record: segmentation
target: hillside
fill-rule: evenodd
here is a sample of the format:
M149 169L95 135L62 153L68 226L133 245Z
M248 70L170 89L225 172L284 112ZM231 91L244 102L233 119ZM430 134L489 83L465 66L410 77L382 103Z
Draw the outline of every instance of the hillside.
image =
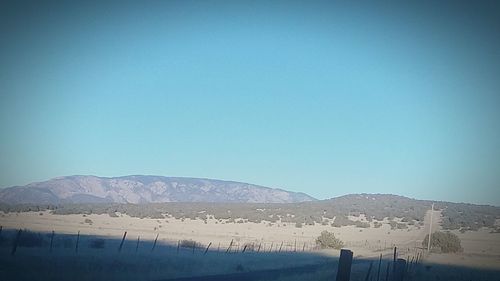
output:
M314 198L303 193L291 192L280 189L265 187L246 183L208 179L135 175L137 176L109 177L111 178L92 176L70 176L55 178L47 181L32 183L25 186L16 186L0 190L0 203L13 205L18 204L60 204L83 203L153 203L176 202L238 202L261 203L291 203L316 200Z

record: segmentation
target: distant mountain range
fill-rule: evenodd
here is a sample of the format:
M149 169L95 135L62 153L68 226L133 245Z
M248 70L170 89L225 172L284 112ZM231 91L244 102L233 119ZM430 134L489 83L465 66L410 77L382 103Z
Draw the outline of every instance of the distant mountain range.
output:
M281 189L265 187L246 183L210 179L138 175L118 177L103 177L78 175L72 176L59 177L47 181L32 183L25 186L18 186L0 189L0 203L11 204L55 204L78 203L146 203L181 202L234 202L257 203L293 203L317 200L307 194L287 191Z
M210 213L217 218L245 219L253 222L285 220L291 223L307 224L324 223L323 218L335 218L335 225L356 225L363 228L367 226L349 220L347 216L363 214L370 219L381 221L385 218L391 219L397 217L410 224L421 224L432 203L436 209L441 211L441 225L444 229L477 230L483 227L488 227L500 233L500 207L462 203L455 203L439 201L419 200L391 194L351 194L325 200L318 200L306 194L238 182L209 179L136 175L119 177L75 176L58 177L47 181L0 189L0 211L6 212L17 211L35 211L50 209L56 214L87 214L91 213L115 215L116 211L135 217L163 218L166 213L178 218L196 218ZM393 221L391 227L405 227ZM149 204L174 202L170 204Z

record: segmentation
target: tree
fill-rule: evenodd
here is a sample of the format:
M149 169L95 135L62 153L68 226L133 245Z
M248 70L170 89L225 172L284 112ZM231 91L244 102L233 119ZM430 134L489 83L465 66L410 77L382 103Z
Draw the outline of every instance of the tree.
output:
M344 245L344 244L340 239L336 238L333 232L329 232L325 230L326 231L321 232L320 237L319 235L316 239L316 244L322 248L326 248L341 249Z
M461 246L461 242L458 236L452 233L448 232L438 232L440 231L432 233L431 248L439 248L442 253L450 253L461 252L464 250ZM422 244L425 247L427 247L429 239L429 235L427 234Z

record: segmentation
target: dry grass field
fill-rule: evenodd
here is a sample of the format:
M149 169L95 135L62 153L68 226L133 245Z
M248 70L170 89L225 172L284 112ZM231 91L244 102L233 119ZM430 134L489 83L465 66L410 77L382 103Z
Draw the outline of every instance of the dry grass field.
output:
M297 280L310 277L314 280L330 280L335 273L335 265L339 250L318 250L315 244L316 237L324 230L332 232L345 243L345 247L353 250L355 259L359 261L375 259L382 253L385 260L391 260L393 246L398 247L398 255L403 258L411 257L420 251L422 240L428 232L430 212L426 216L423 227L410 226L406 229L391 229L385 220L380 228L375 228L372 221L370 228L360 228L353 226L335 227L317 224L298 227L293 224L264 222L260 223L227 223L208 219L206 223L201 220L192 220L135 218L120 214L116 218L105 215L56 215L46 212L0 213L0 220L4 236L21 229L44 234L44 245L38 248L19 247L15 256L10 256L11 246L5 243L1 246L2 267L0 273L10 280L69 280L77 276L79 280L150 280L229 273L248 272L268 269L323 264L331 265L303 275L281 277L276 280ZM431 280L440 274L445 277L453 272L465 272L460 276L479 276L478 270L486 272L481 280L495 280L496 272L500 271L500 233L492 233L487 229L473 232L456 233L461 239L464 252L459 254L446 254L432 253L424 256L424 264L432 264L433 269L423 267L413 276L422 280ZM369 262L361 262L353 267L353 280L363 280ZM192 240L199 243L195 249L181 247L177 251L177 245L180 240ZM101 248L95 249L88 245L97 237L107 241ZM439 222L440 212L435 210L432 230L440 230ZM55 234L54 250L49 254L48 241L52 230ZM73 250L77 232L80 232L80 247L77 253ZM127 234L122 251L118 253L119 244L126 230ZM156 236L158 238L155 250L151 251ZM30 265L29 270L24 269L20 262ZM448 271L447 267L456 267L460 270ZM364 221L364 216L349 218ZM20 272L14 279L11 272ZM241 254L246 244L249 250ZM68 240L72 241L71 245L63 245ZM65 271L57 270L64 264ZM138 236L140 239L139 246L136 250ZM204 252L210 243L209 251Z

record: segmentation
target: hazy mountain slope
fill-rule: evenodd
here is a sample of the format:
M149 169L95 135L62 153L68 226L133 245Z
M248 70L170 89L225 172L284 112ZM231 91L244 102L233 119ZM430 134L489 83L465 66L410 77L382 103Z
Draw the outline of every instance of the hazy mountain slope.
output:
M311 201L316 199L303 193L298 193L238 182L207 179L152 176L129 176L108 178L92 176L68 176L56 178L42 182L32 183L22 187L18 186L0 190L0 202L10 204L43 204L78 203L150 203L173 202L240 202L263 203L287 203Z

